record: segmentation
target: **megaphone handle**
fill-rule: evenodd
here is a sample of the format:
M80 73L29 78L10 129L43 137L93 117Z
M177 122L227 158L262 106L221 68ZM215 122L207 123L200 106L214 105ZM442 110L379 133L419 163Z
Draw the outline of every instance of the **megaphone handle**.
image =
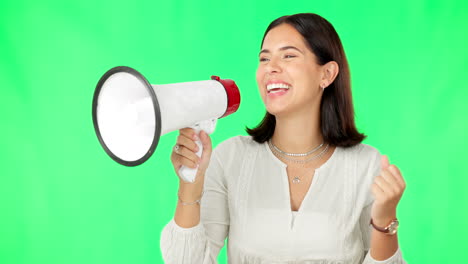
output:
M216 125L217 119L212 119L208 120L202 121L190 127L195 130L195 131L198 136L200 134L198 133L202 130L209 134L213 133L214 130ZM193 183L195 180L198 170L197 168L193 169L185 166L182 166L179 170L179 175L185 182L189 182ZM201 141L197 139L196 143L199 148L199 149L196 154L200 159L203 151L203 146Z

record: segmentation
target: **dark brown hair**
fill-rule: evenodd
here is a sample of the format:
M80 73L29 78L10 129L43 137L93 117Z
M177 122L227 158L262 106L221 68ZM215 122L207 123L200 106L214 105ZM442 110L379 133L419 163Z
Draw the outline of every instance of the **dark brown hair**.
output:
M354 120L354 110L351 91L349 67L340 39L333 26L325 19L317 14L307 13L302 13L288 16L283 16L270 23L263 36L261 48L265 37L270 30L284 23L291 25L302 35L311 51L316 55L318 65L323 65L331 61L335 61L339 67L339 72L335 80L323 92L320 108L320 121L322 134L325 142L333 146L350 147L360 143L367 136L357 131ZM276 123L275 116L267 112L262 121L253 129L246 127L247 133L252 136L255 141L262 144L273 136Z

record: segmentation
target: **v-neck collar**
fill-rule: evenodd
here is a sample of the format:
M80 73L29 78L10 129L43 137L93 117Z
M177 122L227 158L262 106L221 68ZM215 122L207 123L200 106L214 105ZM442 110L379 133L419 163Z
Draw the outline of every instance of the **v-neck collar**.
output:
M290 220L290 229L294 231L294 224L297 218L301 217L301 213L304 209L308 202L309 198L314 191L321 176L322 172L332 165L334 161L341 152L341 147L337 146L334 150L333 154L329 157L327 161L319 167L315 169L314 176L308 190L307 191L302 202L297 211L292 211L291 204L291 194L289 190L289 182L287 174L287 165L277 157L274 154L269 147L267 141L264 144L266 151L273 161L277 164L282 167L281 174L282 175L283 187L284 192L287 199L287 204L290 206L287 206Z

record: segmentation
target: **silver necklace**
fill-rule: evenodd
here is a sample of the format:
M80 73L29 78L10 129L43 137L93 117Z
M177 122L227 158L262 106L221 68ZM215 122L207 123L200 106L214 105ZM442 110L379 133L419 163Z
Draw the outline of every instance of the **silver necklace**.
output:
M311 171L309 170L308 170L304 173L299 177L300 176L296 176L290 181L295 184L299 184L301 181L301 180L303 177L304 176Z
M289 156L300 157L307 156L315 152L321 148L323 146L324 142L324 141L318 146L313 149L312 150L305 153L288 153L284 151L283 151L277 147L277 146L273 144L271 139L270 138L269 142L274 149L278 152L285 155Z
M278 151L273 146L270 139L269 143L270 147L273 151L275 153L279 156L286 160L296 163L303 164L307 163L313 160L321 158L327 151L329 148L329 144L326 144L325 148L319 153L315 155L304 160L299 160L289 157Z
M274 146L271 142L271 140L268 141L270 148L271 149L272 149L274 153L283 158L286 160L292 161L292 162L301 164L303 168L304 166L305 168L305 163L306 163L319 158L323 156L327 151L329 147L328 143L325 148L319 153L305 160L297 160L289 157L276 150L276 149L272 147ZM293 184L298 184L301 182L301 178L309 172L308 169L306 172L301 175L301 177L297 176L296 176L291 180Z

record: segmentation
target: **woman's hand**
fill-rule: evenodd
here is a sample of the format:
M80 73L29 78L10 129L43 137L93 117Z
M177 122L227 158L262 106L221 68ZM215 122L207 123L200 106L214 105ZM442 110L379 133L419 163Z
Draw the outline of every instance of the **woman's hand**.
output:
M394 165L389 165L388 156L384 155L381 158L381 174L375 178L371 188L375 199L372 209L371 214L374 224L380 227L383 227L389 224L392 220L396 218L396 211L397 205L401 198L406 186L406 184L399 169Z
M174 169L179 178L181 186L192 185L198 186L197 191L193 194L196 195L199 191L201 194L204 180L204 175L209 164L212 150L212 145L210 137L205 131L201 131L197 137L194 129L190 128L185 128L180 130L176 142L178 149L175 146L171 155L171 161L173 164ZM182 180L179 174L179 170L182 166L186 166L190 168L198 168L197 174L195 178L195 182L193 183L186 182ZM198 136L202 142L203 148L201 159L196 154L198 147L196 143L195 143L198 139Z

